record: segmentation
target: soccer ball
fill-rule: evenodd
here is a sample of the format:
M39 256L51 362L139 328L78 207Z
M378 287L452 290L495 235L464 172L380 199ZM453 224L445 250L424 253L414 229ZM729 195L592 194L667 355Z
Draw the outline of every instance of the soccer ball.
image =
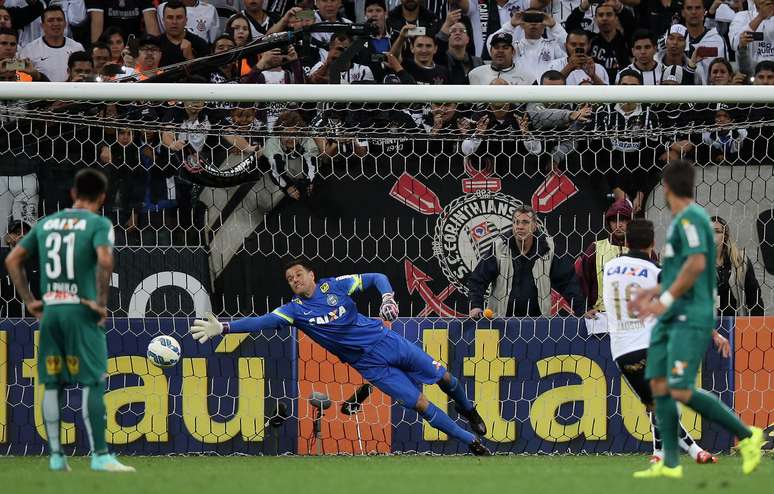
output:
M164 368L174 366L180 358L181 354L181 349L179 343L171 336L162 335L152 339L147 348L147 356L155 366Z

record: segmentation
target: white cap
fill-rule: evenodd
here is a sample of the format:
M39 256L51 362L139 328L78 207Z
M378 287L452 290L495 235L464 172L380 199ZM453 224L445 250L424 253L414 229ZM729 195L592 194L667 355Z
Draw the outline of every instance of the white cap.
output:
M681 24L673 24L669 29L667 33L667 37L671 34L677 34L685 38L687 37L687 27Z

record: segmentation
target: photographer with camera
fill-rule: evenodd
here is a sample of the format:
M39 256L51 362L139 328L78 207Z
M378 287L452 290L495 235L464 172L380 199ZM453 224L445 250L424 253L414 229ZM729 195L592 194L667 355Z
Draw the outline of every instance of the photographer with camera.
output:
M590 44L588 32L581 30L574 30L568 34L565 42L566 56L552 61L548 64L548 70L558 70L565 78L567 85L577 85L590 83L596 85L609 85L608 73L601 64L596 63L589 53Z
M311 68L308 79L310 83L317 84L332 83L329 79L331 66L343 53L347 49L351 46L353 39L351 34L343 32L338 32L333 34L330 40L330 48L324 61L320 61ZM371 70L368 66L353 62L350 62L346 70L342 71L340 75L340 84L348 84L363 81L374 81L374 77Z
M732 48L739 51L742 58L741 50L748 50L749 62L748 67L739 69L745 73L752 73L749 67L754 67L760 62L766 60L774 60L774 0L754 0L755 10L740 11L735 16L729 29L729 36Z

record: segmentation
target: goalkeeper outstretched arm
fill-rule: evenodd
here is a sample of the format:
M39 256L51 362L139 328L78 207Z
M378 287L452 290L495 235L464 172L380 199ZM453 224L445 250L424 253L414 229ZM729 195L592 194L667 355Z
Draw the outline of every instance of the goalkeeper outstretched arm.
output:
M208 340L219 335L231 333L237 333L254 332L281 328L283 326L288 326L292 321L287 320L285 316L278 314L276 309L274 312L257 317L247 317L231 322L221 322L211 313L206 313L206 320L196 319L190 329L191 336L200 343L204 343Z

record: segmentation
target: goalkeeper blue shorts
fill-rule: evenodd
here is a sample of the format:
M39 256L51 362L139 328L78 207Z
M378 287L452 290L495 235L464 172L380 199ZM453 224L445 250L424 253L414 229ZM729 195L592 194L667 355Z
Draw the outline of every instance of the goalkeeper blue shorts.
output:
M351 365L369 382L407 408L414 408L420 395L419 385L424 384L435 384L443 377L446 371L445 367L435 360L420 348L399 335L390 331L367 353Z

